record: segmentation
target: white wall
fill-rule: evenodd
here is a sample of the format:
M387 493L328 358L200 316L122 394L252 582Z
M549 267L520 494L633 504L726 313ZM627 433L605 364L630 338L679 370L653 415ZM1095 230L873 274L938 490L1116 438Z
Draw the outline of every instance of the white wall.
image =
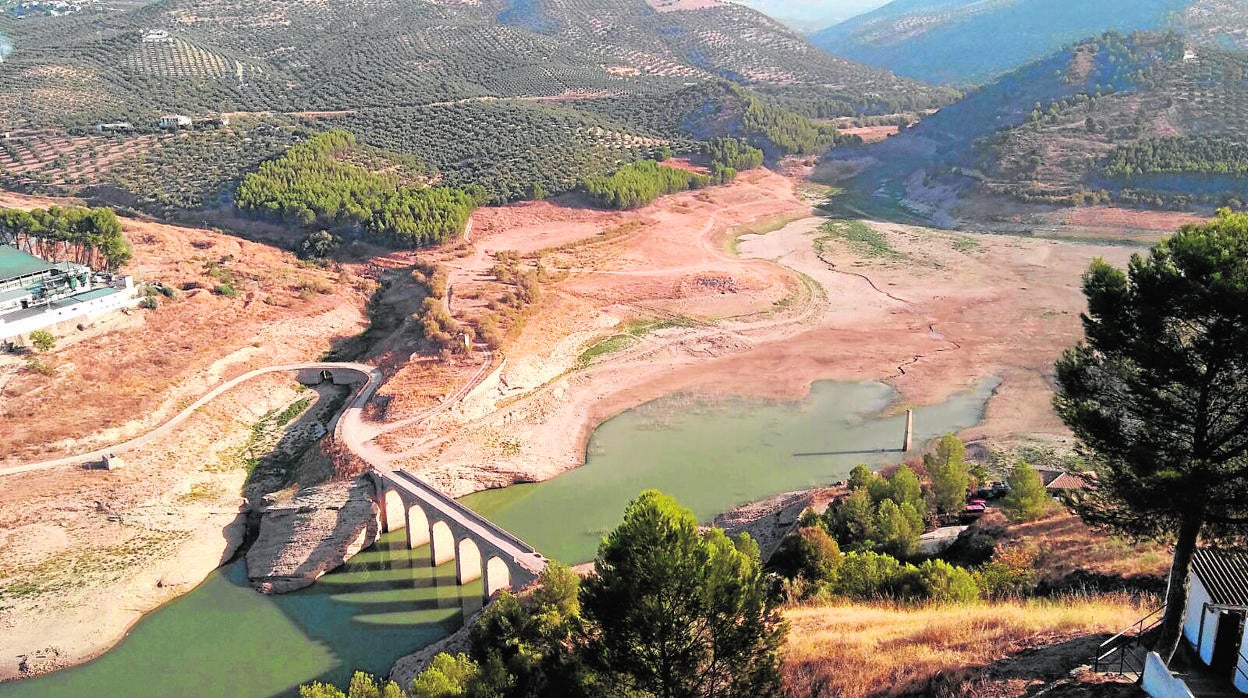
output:
M49 310L42 313L12 322L0 321L0 340L13 340L36 330L42 329L65 322L90 319L128 307L134 307L140 300L131 282L124 290L102 297L64 307Z
M1172 675L1160 658L1155 652L1148 652L1145 661L1145 668L1142 681L1142 688L1146 694L1152 698L1193 698L1193 694L1182 680Z
M1199 579L1193 573L1189 590L1187 617L1184 624L1184 635L1195 647L1199 648L1199 653L1202 660L1207 666L1212 660L1219 618L1219 614L1215 611L1204 612L1204 605L1211 600L1207 591ZM1203 637L1200 637L1202 612L1204 617L1203 630Z

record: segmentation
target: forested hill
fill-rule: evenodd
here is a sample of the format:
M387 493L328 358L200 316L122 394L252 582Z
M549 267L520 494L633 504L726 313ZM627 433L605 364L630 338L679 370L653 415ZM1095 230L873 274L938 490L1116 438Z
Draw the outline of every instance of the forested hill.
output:
M1069 44L1111 31L1127 33L1134 31L1174 30L1197 42L1222 47L1245 44L1248 21L1248 0L897 0L884 7L812 35L815 44L835 54L928 82L963 85L983 83Z
M861 193L911 201L924 198L921 190L936 184L955 190L1004 195L1025 203L1070 204L1113 201L1122 204L1177 209L1228 204L1241 205L1248 197L1242 144L1248 140L1248 54L1194 46L1171 34L1109 35L1074 46L1006 75L887 141L868 147L839 149L830 156L831 171L855 173L854 185Z

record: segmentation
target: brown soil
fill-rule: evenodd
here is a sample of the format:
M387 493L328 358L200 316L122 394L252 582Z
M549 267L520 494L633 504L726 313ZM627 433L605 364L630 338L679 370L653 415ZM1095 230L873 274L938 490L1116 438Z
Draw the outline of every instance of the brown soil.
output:
M507 223L477 227L473 244L491 249L535 250L539 240L564 247L540 255L553 274L540 306L505 348L508 363L456 408L429 422L392 435L386 447L455 494L550 476L582 463L588 433L602 421L644 401L679 390L797 400L815 379L886 380L898 388L904 405L938 402L990 375L1003 379L982 424L962 435L968 440L1005 440L1038 432L1067 437L1049 406L1051 365L1079 337L1080 275L1093 256L1124 264L1128 249L994 236L968 236L888 224L874 224L896 252L895 258L865 258L833 241L820 257L811 248L820 220L806 219L767 235L742 239L739 258L728 251L727 229L744 222L806 210L790 181L769 172L752 172L731 186L671 197L641 211L624 213L569 212L550 203L503 210ZM606 338L627 334L631 323L644 321L657 328L636 337L626 349L608 354L577 370L583 352ZM556 219L542 226L544 214Z
M0 465L37 459L46 454L87 450L139 434L174 413L179 403L197 397L222 380L257 367L313 358L327 350L331 341L358 333L362 328L360 311L368 284L350 274L299 266L291 254L223 234L125 219L122 225L135 247L134 261L125 271L141 281L158 281L176 290L174 301L161 297L158 309L135 311L112 332L67 335L47 360L56 370L51 377L23 369L5 385L0 415L11 435L0 441ZM213 292L227 278L238 293L232 298Z
M935 403L989 375L1003 379L982 423L963 437L1002 439L1033 433L1066 434L1049 409L1051 362L1079 337L1079 274L1095 255L1122 264L1129 250L1018 238L958 235L888 224L875 225L895 252L893 257L867 258L833 240L817 255L813 243L819 225L791 179L763 170L745 173L732 185L672 196L636 212L605 212L578 207L575 199L480 210L464 243L435 251L387 254L336 273L302 268L285 252L205 231L126 221L136 245L136 275L178 287L198 285L156 311L140 311L114 330L70 342L54 353L55 376L11 372L3 389L5 454L38 455L49 450L82 450L142 431L221 380L258 366L312 358L363 327L361 307L374 279L384 280L399 330L381 343L373 359L391 375L372 411L397 428L378 444L452 494L551 476L582 463L586 440L597 423L640 403L678 390L797 400L819 379L886 380L897 387L905 404ZM256 418L296 396L287 379L274 377L241 389L207 408L160 447L144 448L120 474L62 469L11 477L0 495L0 532L30 546L20 573L34 579L65 550L110 551L127 544L151 564L84 578L75 591L0 597L0 658L55 644L74 662L109 644L133 617L173 594L155 582L166 569L198 582L227 549L220 531L236 515L242 477L232 460ZM502 347L436 357L409 317L424 295L409 273L417 261L443 264L450 270L451 312L462 323L496 312L503 329ZM501 251L515 251L521 268L538 273L542 294L535 304L497 309L499 298L515 289L492 273ZM223 268L236 277L239 297L214 296L206 264L228 259ZM131 538L184 529L154 525L157 516L185 523L185 535L128 544ZM86 610L98 605L128 609L126 618L98 620ZM584 352L613 336L616 351ZM50 523L66 535L23 526ZM145 521L141 531L107 527ZM199 556L193 565L175 557L182 552ZM192 512L202 504L202 526Z
M887 126L868 126L841 128L839 130L846 135L856 135L860 137L867 143L872 143L884 140L889 137L899 132L899 127L895 125Z
M1179 212L1153 211L1102 206L1094 207L1078 207L1066 209L1061 217L1063 225L1097 228L1124 228L1134 230L1158 231L1164 233L1174 232L1182 225L1205 223L1208 218L1189 213Z
M111 646L144 613L194 587L230 554L241 539L242 488L247 476L242 456L254 422L303 396L288 376L268 376L251 382L209 404L168 437L125 455L126 468L113 472L69 467L5 477L0 493L0 542L8 560L0 571L0 679L18 676L18 656L53 647L54 661L36 663L39 671L80 662ZM360 332L368 284L351 274L303 267L288 253L218 233L122 219L135 248L135 263L126 271L145 281L160 281L177 290L175 301L160 297L160 308L116 316L61 338L45 360L56 369L49 377L26 369L23 358L0 354L0 465L40 459L43 454L84 452L146 431L222 380L257 367L318 358L336 339ZM209 290L220 281L206 274L209 261L232 276L239 295L229 298ZM3 194L0 205L34 207L68 202Z

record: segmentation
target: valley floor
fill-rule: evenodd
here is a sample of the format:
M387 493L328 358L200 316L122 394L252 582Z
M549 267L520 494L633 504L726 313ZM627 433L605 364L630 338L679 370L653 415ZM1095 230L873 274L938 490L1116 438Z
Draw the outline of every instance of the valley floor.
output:
M143 278L160 278L187 289L215 262L244 279L245 297L226 300L201 288L180 292L181 299L56 350L56 375L37 378L15 363L0 381L7 464L108 443L152 427L162 416L220 381L258 366L315 358L364 328L363 300L388 271L401 274L416 260L439 260L450 268L450 310L456 317L477 312L499 291L491 278L496 252L511 250L542 269L542 297L515 325L495 357L497 367L463 399L426 418L476 373L484 354L444 362L412 355L420 343L398 334L382 342L373 357L388 374L376 418L410 424L381 438L379 446L453 495L552 476L583 463L589 433L606 418L673 391L798 400L815 380L882 380L899 390L899 407L938 402L988 376L1002 379L980 425L961 436L969 442L1063 441L1069 437L1049 409L1052 362L1080 336L1080 274L1094 256L1123 265L1131 249L1004 236L955 234L891 224L869 223L885 244L867 251L826 232L795 181L761 169L744 174L735 184L665 198L639 212L607 213L546 201L478 212L466 243L441 251L390 254L332 271L309 270L284 253L216 233L127 221ZM114 473L67 468L7 477L0 493L0 539L9 558L0 579L0 679L19 676L19 657L52 656L45 668L81 661L113 644L139 615L193 586L226 556L239 532L240 490L248 476L241 456L256 421L301 397L288 380L275 377L224 397L160 444L129 455L127 469ZM128 408L105 422L106 406L121 392ZM5 194L0 205L45 203Z

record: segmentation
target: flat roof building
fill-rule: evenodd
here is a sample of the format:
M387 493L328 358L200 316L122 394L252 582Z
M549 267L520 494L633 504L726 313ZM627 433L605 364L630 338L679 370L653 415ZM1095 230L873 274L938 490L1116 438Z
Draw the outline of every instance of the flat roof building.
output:
M88 266L69 262L51 263L8 244L0 244L0 341L12 341L35 330L63 323L71 323L135 305L139 300L131 277L122 277L106 284L95 277Z

